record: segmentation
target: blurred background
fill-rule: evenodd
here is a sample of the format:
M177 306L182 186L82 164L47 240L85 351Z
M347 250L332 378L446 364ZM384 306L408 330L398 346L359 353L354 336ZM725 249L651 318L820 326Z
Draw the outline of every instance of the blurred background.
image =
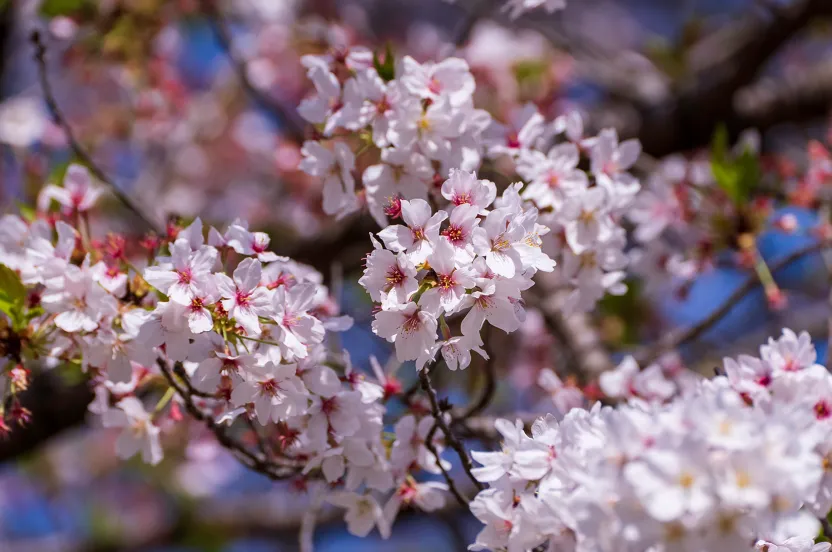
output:
M117 186L157 223L201 217L207 224L225 224L239 217L272 235L272 249L319 269L356 325L340 338L357 366L367 368L370 354L387 363L391 349L369 331L370 301L356 283L374 223L360 214L336 222L321 211L321 183L297 170L304 127L294 108L311 89L299 56L357 44L429 61L457 54L467 60L477 78L476 104L503 119L512 106L531 101L549 118L576 108L584 114L590 132L609 125L642 141L648 165L636 168L643 180L652 172L649 163L679 152L693 158L707 149L716 126L723 122L733 140L744 134L787 182L805 171L807 141L827 139L832 101L832 2L823 0L567 0L567 8L550 16L539 10L512 21L498 0L236 0L225 2L190 0L0 0L0 204L3 214L33 203L43 183L58 180L72 156L66 133L52 121L39 79L42 69L76 138ZM28 394L35 422L0 442L0 552L210 551L248 552L297 550L297 531L308 497L294 483L276 484L246 470L195 426L192 435L168 434L165 461L157 468L118 460L113 453L114 434L85 422L90 393L82 383L58 376L36 380ZM553 399L534 382L545 367L567 376L570 352L561 346L569 333L598 328L582 356L602 348L613 361L666 333L704 319L747 280L748 271L717 263L683 285L649 285L635 277L626 296L604 299L594 314L554 333L544 311L531 308L522 330L510 338L491 332L501 383L490 412L547 411ZM752 289L716 324L686 345L679 360L708 374L722 356L754 351L765 338L786 326L812 333L822 359L826 357L829 277L824 258L815 253L773 274L789 300L785 308L773 308L762 288ZM402 515L390 540L348 536L341 519L325 513L316 531L316 551L462 551L480 528L478 522L460 510L436 516ZM759 235L759 253L771 264L818 238L774 230ZM112 230L136 236L148 230L113 198L92 228L99 238ZM452 402L462 402L482 384L476 362L466 373L437 375ZM806 228L818 220L816 205L794 202L770 210L772 221L789 212ZM497 162L488 177L506 185L511 173ZM40 31L46 53L40 59L30 37L33 30ZM731 53L745 48L747 65L731 65ZM412 383L412 370L401 370L405 385ZM791 18L793 5L811 5Z

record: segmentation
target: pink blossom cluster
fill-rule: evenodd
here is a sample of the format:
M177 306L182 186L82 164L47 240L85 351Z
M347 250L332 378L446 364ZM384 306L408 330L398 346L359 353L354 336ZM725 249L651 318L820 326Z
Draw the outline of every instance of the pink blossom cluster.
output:
M484 525L472 550L532 550L542 546L549 550L689 550L693 551L782 550L813 552L829 550L829 544L813 542L832 504L832 375L818 363L808 333L797 335L788 328L778 340L771 339L760 350L760 357L743 356L723 361L725 375L692 381L675 395L649 402L635 397L617 407L595 405L537 419L528 436L521 422L497 421L497 428L504 438L501 452L473 452L473 459L482 465L473 474L490 487L479 493L471 504L471 510Z
M54 199L69 214L78 215L78 228L58 219L53 228L44 218L31 223L11 214L0 221L0 262L19 273L33 307L30 325L35 328L30 344L50 365L76 364L93 376L96 398L90 407L106 427L123 429L114 446L121 459L140 454L144 461L155 465L163 459L162 436L188 405L173 385L154 407L147 400L157 396L147 389L169 377L179 378L193 388L193 407L215 424L232 424L240 415L275 429L280 436L279 461L305 484L322 479L330 502L345 508L349 531L364 536L376 525L386 537L402 504L430 511L444 506L446 484L416 481L416 472L439 473L443 446L439 436L433 437L434 418L418 407L396 420L393 434L384 433L386 401L402 389L372 358L373 379L352 368L347 352L332 353L324 343L326 332L348 329L353 320L337 314L319 272L269 251L269 235L250 231L243 221L235 221L223 233L212 227L206 230L198 219L163 243L150 243L150 258L143 270L135 267L126 255L123 241L106 245L102 259L92 264L90 252L100 253L87 236L86 215L104 189L95 185L84 167L72 165L62 187L48 186L42 191L41 204L47 210ZM11 382L1 377L0 390L5 396Z
M541 237L549 230L538 222L538 213L535 208L524 205L518 192L522 184L511 185L499 198L494 183L462 170L451 170L451 176L442 184L441 193L454 207L449 213L444 210L433 211L426 201L419 199L398 201L402 223L389 225L378 233L379 240L373 237L374 249L367 258L365 271L359 282L380 306L372 326L375 333L393 343L399 361L416 360L417 370L432 361L439 350L449 369L465 369L471 362L471 350L486 358L480 330L485 322L508 333L515 331L525 316L521 293L533 285L532 277L539 270L549 272L554 269L554 261L541 250ZM453 335L446 320L453 316L461 316L460 335ZM437 328L442 338L437 341Z
M354 47L335 56L304 56L302 60L315 87L314 95L304 100L299 107L299 113L319 130L320 139L306 141L302 149L303 160L299 166L304 172L324 179L323 208L326 213L341 216L357 210L363 205L356 191L356 157L363 153L374 156L361 175L365 202L374 218L382 227L388 223L384 207L395 198L428 200L429 195L437 195L435 180L453 169L475 170L480 164L482 149L481 135L491 120L489 113L473 107L474 79L465 60L454 58L420 64L408 55L394 64L395 78L382 77L374 65L374 55L366 48Z
M557 262L556 277L570 292L564 299L562 307L566 312L589 311L607 292L618 295L626 292L624 281L628 259L624 252L627 242L626 233L621 222L641 188L638 180L627 171L636 163L641 151L639 140L631 139L620 143L615 129L603 129L597 137L583 137L583 122L578 112L571 112L548 124L533 104L514 110L508 124L494 123L487 129L484 138L489 157L496 158L507 156L514 161L517 172L526 184L520 192L521 198L539 208L541 223L552 230L543 247ZM581 165L583 159L588 161L588 172Z

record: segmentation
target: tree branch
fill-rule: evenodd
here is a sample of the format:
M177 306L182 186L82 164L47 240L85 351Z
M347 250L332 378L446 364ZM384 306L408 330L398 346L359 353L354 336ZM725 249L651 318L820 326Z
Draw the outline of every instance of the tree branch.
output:
M33 378L28 389L20 394L21 405L30 410L32 415L32 422L24 427L14 427L6 439L0 438L0 463L14 459L35 449L59 433L83 423L86 416L88 406L94 397L87 381L70 386L54 370L40 374Z
M215 0L201 0L201 6L204 13L210 22L212 29L220 44L225 51L238 78L244 90L257 104L276 118L286 136L298 144L302 144L305 136L305 124L298 115L294 107L286 106L277 98L266 95L263 91L254 86L248 76L246 61L237 56L233 48L231 33L219 9Z
M727 121L729 132L738 133L747 128L767 129L781 123L794 123L824 116L832 110L832 62L827 61L784 80L766 79L738 93L735 102L736 117Z
M229 435L226 427L214 421L213 417L204 413L193 401L192 385L187 378L181 378L182 383L178 382L174 374L168 367L166 362L161 360L157 363L164 377L182 399L189 414L197 420L203 422L208 429L214 434L218 442L233 454L242 463L251 469L268 477L273 480L281 480L293 477L299 473L301 466L292 467L279 465L269 459L266 454L249 450L246 446Z
M649 366L663 354L676 349L682 345L698 338L730 312L743 297L760 284L759 279L756 274L751 274L741 286L730 295L728 299L701 321L693 326L667 333L666 336L653 345L642 348L633 355L641 368ZM832 247L832 242L822 241L805 247L795 251L770 266L771 273L776 276L776 273L792 263L804 257Z
M140 206L114 183L93 160L91 156L78 141L71 126L58 105L47 74L46 55L46 48L39 31L34 29L30 38L35 50L35 57L41 88L48 108L54 121L62 130L66 136L69 146L75 155L101 183L107 186L121 203L149 228L162 234L162 228L152 217L146 214Z
M419 371L419 376L422 388L428 396L431 407L431 414L435 420L435 424L442 430L448 443L456 452L462 464L463 469L476 488L481 490L485 487L472 475L473 464L469 455L463 444L455 435L444 418L444 413L440 407L436 391L432 385L427 367Z
M773 11L770 17L744 17L736 24L725 28L705 38L691 49L688 60L693 72L681 81L678 93L658 104L642 110L642 124L637 134L642 143L644 150L657 157L707 144L710 140L717 124L733 122L730 129L736 135L743 123L735 108L734 99L737 92L756 78L760 71L779 49L815 18L832 15L832 4L827 0L796 0Z

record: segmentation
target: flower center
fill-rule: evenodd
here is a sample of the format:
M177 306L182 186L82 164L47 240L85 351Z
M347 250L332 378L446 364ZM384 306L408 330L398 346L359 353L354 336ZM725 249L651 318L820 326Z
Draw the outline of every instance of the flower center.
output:
M829 404L826 400L821 400L815 404L814 409L815 414L817 419L820 420L826 419L832 414L832 410Z
M266 381L259 382L260 390L261 394L262 394L274 397L280 389L280 384L273 378Z
M405 276L398 264L391 266L388 270L385 278L387 283L386 291L399 286L404 282Z
M422 325L421 320L419 316L419 311L415 311L414 313L405 319L401 327L404 333L410 333L415 332L421 329Z
M471 204L472 200L470 192L465 192L463 193L455 194L452 201L456 206L464 204Z
M191 269L188 267L178 272L179 279L179 283L184 284L190 284L192 280L193 275Z
M442 90L442 84L436 77L432 77L428 84L428 90L433 94L440 94Z
M450 225L442 234L447 237L450 242L456 244L464 240L464 232L462 228L458 226Z
M456 284L453 272L449 274L438 274L438 285L443 291L447 291L455 287Z
M250 304L250 294L242 291L238 289L235 294L235 300L236 304L242 307L248 307Z

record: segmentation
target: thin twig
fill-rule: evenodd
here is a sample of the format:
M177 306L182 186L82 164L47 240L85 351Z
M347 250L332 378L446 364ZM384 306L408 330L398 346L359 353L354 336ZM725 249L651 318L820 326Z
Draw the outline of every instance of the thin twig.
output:
M444 466L439 452L433 442L436 431L440 428L435 421L425 438L425 447L431 452L435 459L438 467L446 482L450 491L456 499L463 507L467 507L469 501L458 488L454 480L447 469Z
M469 478L480 491L485 487L476 478L472 473L473 465L471 458L461 442L455 435L444 419L444 414L440 407L436 391L433 387L430 378L427 368L420 370L419 375L422 388L428 396L431 407L431 413L440 429L442 430L448 443L455 451L460 459L463 469Z
M250 450L240 442L230 436L225 427L215 422L212 416L205 413L196 406L189 391L190 384L186 378L181 378L184 384L180 384L175 375L176 368L172 371L165 362L160 359L157 363L163 375L169 383L181 397L187 410L192 417L203 422L208 429L214 434L218 442L232 453L242 463L251 469L268 477L273 480L282 480L293 477L299 473L300 467L294 468L276 465L264 455Z
M490 342L492 330L490 325L486 327L484 338L486 353L489 359L485 360L483 369L485 380L485 384L478 399L469 406L458 415L454 417L454 422L463 421L471 417L479 414L490 405L494 397L496 390L496 360Z
M459 47L469 41L471 32L478 21L485 16L490 7L490 0L474 0L471 7L467 11L465 15L457 24L453 30L451 38L454 45Z
M246 61L237 56L234 49L230 30L227 26L215 0L201 0L202 9L208 19L220 45L225 51L242 86L248 95L278 120L285 135L298 144L303 143L305 137L304 124L293 107L284 106L279 99L267 95L253 84L249 78Z
M691 327L668 333L665 337L653 345L643 348L634 355L635 359L642 368L651 364L663 354L699 337L720 320L747 294L759 285L760 281L756 274L753 274L716 309L701 321ZM832 242L822 241L797 250L771 265L770 270L773 275L790 264L804 257L832 247Z
M103 172L92 159L90 155L78 141L72 128L58 105L47 74L46 55L46 48L39 31L35 29L31 34L31 41L35 48L35 59L38 70L39 79L44 98L53 120L63 131L67 139L68 144L76 156L100 182L107 186L123 205L127 208L148 227L157 232L161 232L161 227L157 224L125 193Z

